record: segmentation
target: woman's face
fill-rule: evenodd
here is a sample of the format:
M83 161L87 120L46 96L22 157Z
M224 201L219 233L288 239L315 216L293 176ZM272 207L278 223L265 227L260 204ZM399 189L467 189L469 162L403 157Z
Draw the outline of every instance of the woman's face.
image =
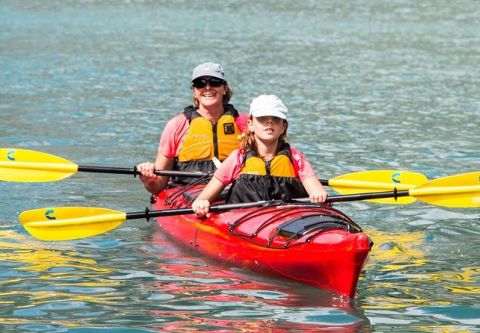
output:
M287 123L282 119L277 117L267 116L262 117L252 117L248 122L248 126L250 131L254 132L255 136L262 141L266 143L270 143L277 142L280 136L286 131L287 127Z
M212 77L206 76L195 79L192 84L192 88L195 96L198 101L200 107L208 109L214 107L222 106L223 102L223 97L226 93L226 82L220 79Z

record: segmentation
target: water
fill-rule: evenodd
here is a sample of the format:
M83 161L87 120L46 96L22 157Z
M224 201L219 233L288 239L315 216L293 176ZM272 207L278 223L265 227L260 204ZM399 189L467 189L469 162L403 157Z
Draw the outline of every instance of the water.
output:
M425 173L430 179L479 170L480 80L480 2L476 1L301 1L221 1L7 1L0 1L0 146L25 148L48 152L80 164L130 167L143 160L153 160L163 124L190 101L189 78L194 65L208 60L223 64L235 93L232 101L240 111L247 111L250 100L262 92L279 94L290 109L289 137L293 145L305 152L320 177L326 178L354 171L396 168ZM16 220L20 211L49 206L99 206L125 211L142 210L148 203L148 195L132 177L78 173L64 181L51 183L0 183L0 327L2 331L41 332L165 332L219 331L446 332L480 332L479 210L443 208L420 202L402 206L356 202L336 205L358 222L375 242L369 262L361 276L356 299L352 303L325 292L214 263L184 251L164 239L154 224L141 220L129 221L107 234L75 241L48 243L33 239Z

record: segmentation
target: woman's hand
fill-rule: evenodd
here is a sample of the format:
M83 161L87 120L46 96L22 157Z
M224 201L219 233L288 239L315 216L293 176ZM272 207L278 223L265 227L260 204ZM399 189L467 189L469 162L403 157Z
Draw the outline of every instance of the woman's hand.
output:
M154 180L158 177L154 172L155 170L155 164L150 162L146 162L139 164L135 167L140 173L139 177L141 181L145 183L146 182Z
M196 199L192 204L192 208L195 213L197 217L202 217L206 216L209 211L210 207L210 203L209 200L203 199Z

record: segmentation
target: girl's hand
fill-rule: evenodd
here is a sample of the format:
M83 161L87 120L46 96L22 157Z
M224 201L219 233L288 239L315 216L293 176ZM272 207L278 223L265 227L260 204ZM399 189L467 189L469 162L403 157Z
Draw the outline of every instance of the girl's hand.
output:
M202 217L206 216L209 211L210 207L210 203L209 200L203 199L196 199L192 204L192 208L195 213L197 217Z
M328 193L323 189L315 191L311 194L310 194L309 198L312 203L324 203L328 196Z

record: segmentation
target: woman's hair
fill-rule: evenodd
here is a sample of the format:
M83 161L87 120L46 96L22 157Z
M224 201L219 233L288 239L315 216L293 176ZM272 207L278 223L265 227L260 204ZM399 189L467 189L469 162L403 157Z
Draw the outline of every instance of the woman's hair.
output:
M249 151L253 151L257 155L258 155L258 151L255 138L254 132L251 131L247 129L247 132L243 133L242 136L240 143L241 150L245 153ZM280 148L283 144L288 143L287 135L288 123L286 119L282 121L286 124L286 128L284 132L279 138L278 140L277 153ZM250 115L250 120L253 121L253 116Z
M233 90L230 87L226 81L225 82L224 86L226 92L224 96L223 97L223 105L225 108L228 104L233 94ZM193 98L192 96L192 104L198 108L199 104L197 99L194 94Z

